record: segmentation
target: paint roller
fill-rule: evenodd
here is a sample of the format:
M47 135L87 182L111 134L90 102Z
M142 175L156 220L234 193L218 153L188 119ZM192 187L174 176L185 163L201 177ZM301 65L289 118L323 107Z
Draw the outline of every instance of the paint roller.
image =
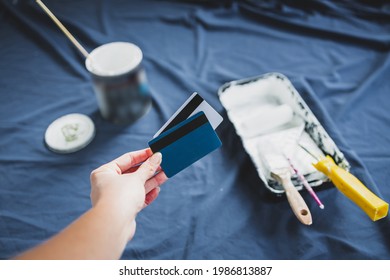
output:
M261 106L251 110L246 110L234 111L230 113L237 118L237 131L242 137L251 138L278 130L283 129L283 125L284 126L292 122L294 117L294 113L291 107L286 104L279 105L275 104L270 104Z

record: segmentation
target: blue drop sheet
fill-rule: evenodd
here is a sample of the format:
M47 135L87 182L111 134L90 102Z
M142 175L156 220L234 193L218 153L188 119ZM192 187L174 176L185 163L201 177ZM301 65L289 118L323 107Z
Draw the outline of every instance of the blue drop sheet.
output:
M101 44L116 41L125 41L137 44L143 51L145 68L153 101L151 111L131 126L112 125L100 117L90 77L84 65L84 59L34 1L0 0L0 259L7 259L45 240L59 231L91 207L89 175L93 169L128 151L145 148L153 135L194 91L198 92L226 118L217 130L222 142L222 147L169 180L163 187L157 200L138 215L136 235L123 252L122 259L390 259L390 218L386 218L374 223L355 205L329 183L317 193L326 207L321 211L307 192L301 192L312 213L313 225L308 227L298 223L284 197L276 197L265 188L226 115L217 95L218 88L226 82L278 71L289 78L352 165L351 171L371 189L386 201L390 201L390 4L385 1L249 1L168 1L88 0L72 1L46 0L46 4L89 52ZM79 152L66 155L55 154L46 148L43 139L46 128L54 119L69 113L81 113L91 116L96 126L96 136L92 143Z

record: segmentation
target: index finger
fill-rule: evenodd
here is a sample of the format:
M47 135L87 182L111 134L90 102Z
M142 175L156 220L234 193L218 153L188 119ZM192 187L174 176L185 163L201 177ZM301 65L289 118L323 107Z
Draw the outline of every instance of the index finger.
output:
M152 155L153 153L150 148L146 148L146 149L130 152L126 153L107 164L113 167L114 167L116 171L120 174L124 173L126 171L135 165L140 163L144 161Z

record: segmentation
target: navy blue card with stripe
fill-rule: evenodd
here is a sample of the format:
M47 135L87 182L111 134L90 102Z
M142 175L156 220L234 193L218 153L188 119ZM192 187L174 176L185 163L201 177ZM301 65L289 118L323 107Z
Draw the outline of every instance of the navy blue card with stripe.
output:
M171 177L189 166L195 162L221 146L221 141L203 112L199 112L191 117L166 130L158 136L150 141L149 142L149 146L153 152L161 152L163 160L161 166L168 178Z

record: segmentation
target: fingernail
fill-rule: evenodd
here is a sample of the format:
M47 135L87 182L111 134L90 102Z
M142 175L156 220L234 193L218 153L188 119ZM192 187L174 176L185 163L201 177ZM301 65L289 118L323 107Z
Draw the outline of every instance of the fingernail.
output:
M158 194L160 192L161 188L160 187L156 187Z
M154 164L156 164L156 165L161 163L162 159L162 154L160 152L156 152L158 153L153 154L151 158L150 157L150 161Z

